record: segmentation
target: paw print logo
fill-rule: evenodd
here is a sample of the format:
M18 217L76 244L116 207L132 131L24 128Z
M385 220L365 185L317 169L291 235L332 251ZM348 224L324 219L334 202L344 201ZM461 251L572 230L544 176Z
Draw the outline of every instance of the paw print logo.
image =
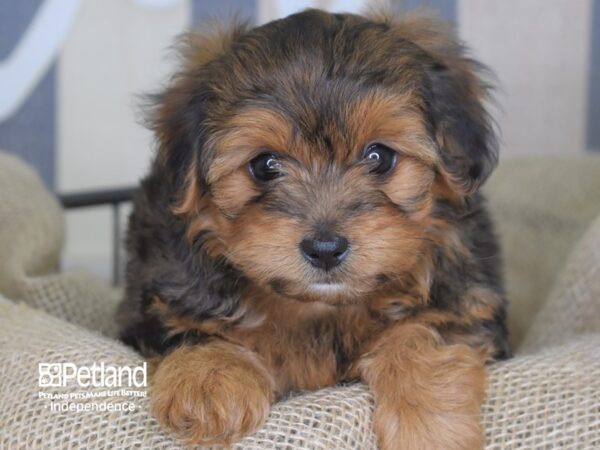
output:
M47 363L39 363L38 366L39 383L39 387L60 387L62 384L62 378L61 363L55 363L51 364Z

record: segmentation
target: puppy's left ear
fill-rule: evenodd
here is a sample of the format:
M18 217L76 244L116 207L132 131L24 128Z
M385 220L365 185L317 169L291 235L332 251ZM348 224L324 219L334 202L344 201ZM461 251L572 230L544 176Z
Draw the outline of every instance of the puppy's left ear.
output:
M478 69L475 62L466 60L435 63L426 69L427 85L424 94L431 131L438 146L442 164L441 173L453 188L464 194L470 194L476 191L486 180L496 166L498 159L498 148L492 121L483 104L487 88L483 86L475 74Z
M423 50L426 54L425 62L423 96L429 128L438 147L441 163L439 171L453 189L464 195L472 194L483 184L498 163L498 148L493 121L486 110L485 103L489 99L490 85L483 80L483 75L489 73L485 67L465 55L465 50L448 24L434 17L419 15L409 15L401 19L388 22L400 37L413 43Z

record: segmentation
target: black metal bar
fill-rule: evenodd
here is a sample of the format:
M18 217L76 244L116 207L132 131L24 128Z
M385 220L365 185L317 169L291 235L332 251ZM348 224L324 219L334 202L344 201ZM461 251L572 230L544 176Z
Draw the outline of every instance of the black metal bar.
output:
M93 191L88 191L59 195L59 198L64 208L74 208L95 206L119 203L131 201L137 188L129 186L131 187L126 187Z
M119 281L120 275L120 251L119 253L121 241L120 232L120 224L119 203L112 203L113 225L113 285L117 285Z
M82 192L59 195L59 199L65 209L99 206L106 206L110 205L112 208L112 225L113 229L112 256L112 280L114 285L117 285L120 280L121 273L120 249L121 245L120 212L120 204L132 201L137 187L123 187L119 188Z

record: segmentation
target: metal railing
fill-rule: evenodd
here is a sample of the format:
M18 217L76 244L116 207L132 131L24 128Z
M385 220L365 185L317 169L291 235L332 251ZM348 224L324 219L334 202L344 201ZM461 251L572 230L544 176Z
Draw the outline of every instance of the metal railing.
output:
M112 208L112 226L113 230L112 247L112 281L114 285L118 284L121 274L120 248L121 244L120 215L120 207L122 203L126 203L132 201L136 187L129 186L125 187L102 190L86 191L58 195L60 201L65 209L71 209L110 205Z

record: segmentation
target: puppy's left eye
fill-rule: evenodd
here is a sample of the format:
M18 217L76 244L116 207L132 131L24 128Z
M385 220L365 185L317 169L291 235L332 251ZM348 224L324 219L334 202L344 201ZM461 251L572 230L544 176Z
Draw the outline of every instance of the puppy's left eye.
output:
M267 182L279 177L281 173L282 166L280 161L277 156L271 153L262 153L250 161L249 166L250 172L257 181L263 182Z
M363 159L367 161L371 164L371 168L370 172L379 175L386 175L394 168L397 162L397 153L383 144L375 143L370 145L365 149Z

